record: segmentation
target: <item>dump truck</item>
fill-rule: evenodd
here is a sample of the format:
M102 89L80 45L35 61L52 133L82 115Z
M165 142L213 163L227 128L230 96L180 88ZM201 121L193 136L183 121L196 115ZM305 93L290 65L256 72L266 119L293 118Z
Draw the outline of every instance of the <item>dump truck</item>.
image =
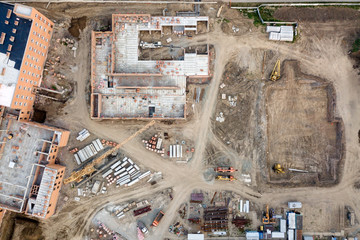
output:
M228 181L232 181L236 180L233 176L229 175L218 175L217 177L216 175L216 180Z
M152 224L153 227L154 225L154 227L158 226L159 222L160 222L164 215L165 214L161 211L160 211L155 218Z
M214 169L216 172L234 172L239 170L232 168L234 167L218 167Z

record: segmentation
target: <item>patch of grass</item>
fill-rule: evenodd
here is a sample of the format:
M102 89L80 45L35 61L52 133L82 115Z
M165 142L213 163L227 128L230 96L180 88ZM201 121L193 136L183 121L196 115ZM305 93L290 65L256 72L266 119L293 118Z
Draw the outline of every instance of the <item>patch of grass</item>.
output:
M352 46L352 50L350 51L355 52L356 52L360 50L360 38L359 38L357 39L356 39Z
M226 23L229 23L231 21L227 19L225 17L222 21Z
M51 89L53 90L57 90L57 87L55 85L51 85Z
M277 8L260 8L259 10L262 17L264 21L281 21L277 19L273 16Z
M247 18L253 19L253 24L257 27L263 25L256 11L252 11L250 10L248 11L243 11L243 15L249 17ZM240 11L242 12L241 9Z

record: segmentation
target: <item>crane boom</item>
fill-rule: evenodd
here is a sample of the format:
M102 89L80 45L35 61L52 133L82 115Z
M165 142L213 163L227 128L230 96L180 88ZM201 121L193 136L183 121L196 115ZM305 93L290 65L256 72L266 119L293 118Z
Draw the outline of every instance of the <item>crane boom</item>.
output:
M280 72L280 60L277 60L277 61L271 74L270 79L271 81L275 81L279 79L281 75Z
M87 165L82 169L78 171L74 172L71 173L70 177L64 180L64 184L67 184L75 181L78 182L82 180L82 179L85 175L89 175L95 171L96 170L94 166L99 163L108 156L116 151L128 142L144 131L155 123L155 120L153 120L147 124L132 135L119 144L115 147L107 151Z

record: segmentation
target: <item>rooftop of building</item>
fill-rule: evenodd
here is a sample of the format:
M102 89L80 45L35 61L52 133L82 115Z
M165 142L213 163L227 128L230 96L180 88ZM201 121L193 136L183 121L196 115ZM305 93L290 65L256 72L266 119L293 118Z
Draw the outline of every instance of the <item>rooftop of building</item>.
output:
M14 12L14 5L0 2L0 103L5 106L10 106L12 101L19 75L19 72L24 54L30 30L32 21L18 16Z
M1 121L0 130L0 137L1 141L0 148L0 187L0 207L3 208L18 211L22 211L24 206L24 200L29 197L30 190L35 179L36 171L38 166L43 166L48 164L47 155L49 152L52 144L56 144L59 140L60 133L57 132L46 127L40 127L29 122L19 122L16 116L8 115Z
M171 27L174 34L182 35L186 31L197 31L198 22L208 22L208 17L204 16L186 17L153 17L147 14L113 14L112 32L93 32L92 54L93 58L92 69L92 94L99 94L92 103L96 113L91 117L110 118L165 118L176 119L185 117L186 92L186 78L190 76L195 77L209 77L209 61L208 52L187 52L183 47L181 59L169 60L139 60L140 42L139 31L162 31L163 27Z
M30 30L32 21L18 16L14 13L14 5L2 2L0 2L0 34L4 36L3 42L0 46L0 53L5 54L5 56L8 51L10 53L8 66L19 70L21 66L22 61ZM12 46L10 52L8 49L10 44ZM1 60L0 64L5 64ZM0 67L5 67L3 66L0 65Z

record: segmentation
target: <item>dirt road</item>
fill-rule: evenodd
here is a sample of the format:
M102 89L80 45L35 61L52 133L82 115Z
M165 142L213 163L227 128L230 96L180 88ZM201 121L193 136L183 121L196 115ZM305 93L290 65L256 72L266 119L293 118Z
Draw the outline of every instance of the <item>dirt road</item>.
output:
M195 189L212 190L231 190L260 205L270 202L275 206L282 206L286 201L296 199L307 205L318 203L328 203L330 198L333 204L344 204L354 207L357 216L360 216L359 192L352 186L359 179L358 172L360 165L358 160L360 151L357 137L357 133L360 128L360 117L359 77L352 67L352 63L341 43L348 32L354 30L355 23L348 25L336 22L318 25L307 23L301 25L301 38L294 44L285 44L267 41L266 35L256 28L246 29L250 20L243 19L245 28L244 33L238 36L226 34L221 30L221 25L214 22L214 28L210 33L194 37L191 42L207 43L215 46L216 56L214 76L210 85L207 90L201 109L190 121L176 125L183 127L183 131L195 141L196 152L192 161L186 165L177 165L167 161L155 154L151 154L143 148L139 136L121 149L148 168L163 173L164 179L154 186L146 184L96 197L76 203L69 203L54 216L47 221L43 223L44 233L47 239L83 239L84 234L88 231L91 219L107 202L117 202L144 197L170 187L174 188L174 199L168 207L161 223L149 239L159 240L164 236L176 213L179 206L189 198L189 194ZM339 184L330 188L318 188L314 187L302 188L274 188L266 187L260 194L257 188L248 187L239 182L225 183L208 183L202 178L205 167L203 163L205 148L209 140L213 141L214 136L211 129L211 119L214 113L219 86L224 68L229 59L245 52L250 49L271 49L278 52L282 59L295 59L300 61L303 70L307 73L318 76L333 82L337 92L337 102L339 114L344 119L346 142L346 156L343 176ZM126 123L114 121L95 122L91 120L85 94L89 80L89 73L90 29L86 28L82 34L77 54L78 72L76 76L77 87L75 97L64 109L67 114L61 115L54 123L71 129L86 128L97 136L119 142L125 139L145 123L132 121ZM241 55L242 62L252 61L251 55ZM162 127L161 123L157 123L157 127ZM66 185L64 191L70 191ZM222 147L225 151L227 146Z

